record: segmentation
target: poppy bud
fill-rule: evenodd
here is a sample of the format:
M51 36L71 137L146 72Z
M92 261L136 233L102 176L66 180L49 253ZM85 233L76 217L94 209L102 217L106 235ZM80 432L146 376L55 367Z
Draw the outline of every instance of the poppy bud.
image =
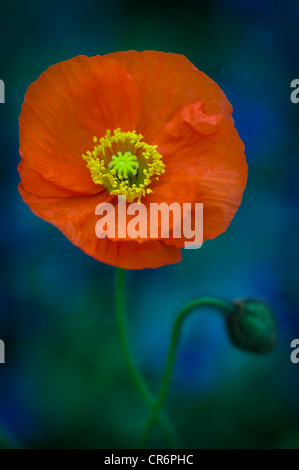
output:
M241 299L233 302L235 313L226 317L226 325L229 336L233 344L237 347L244 350L259 353L266 353L271 351L276 347L277 341L277 334L275 318L270 308L264 301L255 299Z

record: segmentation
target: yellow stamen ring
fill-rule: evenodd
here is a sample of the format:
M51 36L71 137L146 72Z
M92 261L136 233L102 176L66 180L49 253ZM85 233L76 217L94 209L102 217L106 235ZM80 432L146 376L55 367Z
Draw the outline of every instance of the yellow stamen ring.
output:
M110 130L107 130L106 135L98 140L97 137L92 138L95 145L93 151L88 151L81 156L86 162L91 174L91 177L95 184L105 185L111 195L125 195L129 203L137 199L139 203L142 197L153 192L148 186L152 183L153 178L160 179L157 177L165 172L165 166L162 160L162 155L157 152L156 145L153 146L141 141L143 138L142 134L137 134L135 130L131 132L122 132L119 128L114 130L112 135Z

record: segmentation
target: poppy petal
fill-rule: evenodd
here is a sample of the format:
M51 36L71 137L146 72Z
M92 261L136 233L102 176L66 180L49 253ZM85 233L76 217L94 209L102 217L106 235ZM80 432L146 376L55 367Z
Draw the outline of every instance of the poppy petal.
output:
M213 238L226 230L241 202L247 179L247 165L244 153L244 146L234 126L220 115L206 116L203 112L202 103L199 102L184 108L169 122L165 126L155 140L159 151L163 155L166 167L165 181L176 181L179 192L179 180L192 182L196 181L198 186L197 202L202 202L204 215L203 222L204 239Z
M203 103L205 114L210 115L220 113L228 120L233 123L231 105L222 91L215 82L198 69L182 55L155 51L129 51L112 53L105 56L117 61L125 68L134 79L138 86L140 97L140 115L137 127L137 131L142 133L150 144L161 129L182 107L199 101Z
M33 183L34 177L29 174L34 172L55 185L79 194L96 194L101 188L94 184L82 156L89 149L93 149L93 136L103 137L108 129L120 127L124 130L131 130L135 128L139 113L139 96L137 86L126 70L118 62L97 56L93 57L79 56L70 60L56 64L43 73L28 89L20 118L20 154L26 166L20 165L19 170L25 190L44 197L43 186Z
M72 243L80 248L87 254L102 262L120 267L126 269L132 269L155 268L168 264L175 263L181 261L182 257L179 249L172 246L168 246L160 240L154 241L150 241L141 244L136 241L112 241L108 238L98 239L95 233L95 227L99 217L95 215L95 207L102 202L112 202L111 198L107 197L108 193L63 199L59 198L40 198L24 190L20 182L19 189L23 199L30 207L35 214L59 228Z

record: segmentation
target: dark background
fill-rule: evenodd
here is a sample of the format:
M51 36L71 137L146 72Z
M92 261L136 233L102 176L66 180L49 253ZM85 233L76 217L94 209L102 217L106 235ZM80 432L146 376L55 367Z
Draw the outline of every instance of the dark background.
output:
M187 323L181 341L166 409L186 448L299 448L299 366L290 362L290 341L299 337L298 295L298 126L299 106L290 102L290 82L299 76L299 9L297 1L234 0L207 2L185 0L179 3L166 1L104 0L30 2L10 0L1 2L0 75L6 86L6 103L0 105L1 256L0 315L0 337L6 343L6 365L0 364L0 433L9 445L26 447L101 448L134 447L147 411L131 381L117 337L114 308L114 269L88 257L75 247L56 229L33 215L18 194L18 118L26 89L50 65L80 54L94 55L129 49L150 49L181 53L217 82L233 105L236 126L245 145L249 171L248 183L240 209L227 232L197 250L185 250L181 264L126 274L131 338L138 361L154 391L159 383L174 317L183 303L204 293L233 298L252 296L265 299L274 309L279 327L279 348L269 356L256 356L236 350L228 341L221 318L212 312L195 313ZM158 433L154 433L150 445L160 447L164 444Z

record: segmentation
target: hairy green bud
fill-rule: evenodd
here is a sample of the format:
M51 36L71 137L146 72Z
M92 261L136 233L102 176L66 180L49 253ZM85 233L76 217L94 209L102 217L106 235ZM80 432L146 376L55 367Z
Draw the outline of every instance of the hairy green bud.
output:
M257 353L267 353L272 351L277 345L277 331L275 318L269 306L264 301L256 299L242 299L232 302L236 313L226 316L226 325L229 336L233 344L240 349Z

